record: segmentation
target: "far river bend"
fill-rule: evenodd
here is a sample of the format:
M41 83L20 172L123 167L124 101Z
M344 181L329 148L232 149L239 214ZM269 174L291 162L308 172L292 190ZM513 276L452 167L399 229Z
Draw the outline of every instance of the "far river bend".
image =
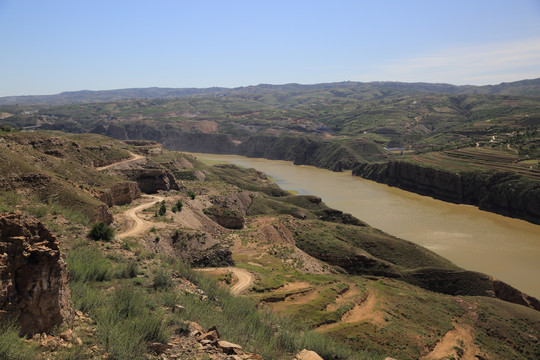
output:
M329 206L351 214L372 226L390 234L419 244L441 255L463 268L485 273L506 282L530 295L540 298L540 225L535 225L522 220L515 219L480 210L475 206L453 204L409 192L354 176L349 172L338 173L310 166L296 166L290 162L246 157L234 155L200 154L192 154L203 159L224 161L261 171L274 179L279 186L286 190L294 190L301 194L311 194L319 196Z

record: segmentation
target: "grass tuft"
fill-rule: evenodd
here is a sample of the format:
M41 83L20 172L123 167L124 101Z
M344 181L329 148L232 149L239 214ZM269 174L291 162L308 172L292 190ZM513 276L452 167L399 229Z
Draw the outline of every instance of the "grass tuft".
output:
M13 359L22 360L32 360L36 358L37 352L34 346L25 342L22 338L19 337L19 328L12 322L0 322L0 360L9 360Z

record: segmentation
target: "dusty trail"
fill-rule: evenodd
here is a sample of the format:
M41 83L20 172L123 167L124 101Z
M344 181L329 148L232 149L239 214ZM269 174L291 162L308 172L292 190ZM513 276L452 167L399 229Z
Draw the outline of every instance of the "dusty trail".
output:
M230 292L235 295L238 295L249 288L253 284L254 280L254 275L247 270L233 267L224 267L222 268L212 268L196 269L197 271L214 272L224 271L228 271L232 272L238 281L230 288Z
M480 358L475 355L480 353L478 346L475 343L475 336L473 330L470 326L464 324L454 323L454 329L448 331L431 352L420 359L423 360L433 360L447 358L453 358L458 355L456 350L460 348L462 352L461 356L458 358L465 360L474 360Z
M119 239L136 236L144 232L148 229L152 227L154 224L143 219L138 216L138 213L147 208L151 207L157 202L164 200L164 198L159 196L153 195L147 195L143 198L149 198L149 201L127 210L124 214L127 216L131 223L131 226L123 232L117 235Z
M340 324L347 323L356 323L364 321L370 322L380 327L383 326L384 322L383 314L379 311L377 311L376 306L378 302L377 298L378 296L378 291L372 289L368 294L365 300L343 315L343 316L340 322L323 325L315 329L315 331L320 332L328 331L336 327Z
M140 155L130 152L131 157L127 159L104 166L100 167L96 167L96 170L101 171L105 170L112 167L125 163L138 160L145 158L145 156Z

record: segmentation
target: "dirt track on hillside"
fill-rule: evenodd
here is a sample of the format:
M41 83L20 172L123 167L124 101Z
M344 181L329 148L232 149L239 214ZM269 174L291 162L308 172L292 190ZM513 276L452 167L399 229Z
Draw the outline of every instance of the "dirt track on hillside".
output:
M145 156L140 155L130 152L130 158L104 166L100 167L96 167L96 170L101 171L105 170L112 167L125 163L138 160L145 158Z
M123 232L115 236L120 239L135 236L143 233L154 225L154 224L143 219L138 216L138 213L147 208L151 207L157 202L164 200L164 198L160 196L152 195L147 195L143 198L149 198L149 201L127 210L124 214L129 220L131 224L130 227Z
M232 267L225 267L223 268L211 268L197 269L198 271L213 272L224 272L228 271L232 272L237 279L237 282L230 288L230 292L235 295L237 295L248 289L252 285L254 281L254 277L252 273L244 269Z

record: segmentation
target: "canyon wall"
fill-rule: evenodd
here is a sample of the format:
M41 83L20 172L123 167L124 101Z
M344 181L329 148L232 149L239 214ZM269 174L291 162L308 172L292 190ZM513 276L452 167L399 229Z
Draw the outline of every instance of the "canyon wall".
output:
M376 163L358 162L353 169L353 175L372 180L424 195L450 202L477 205L480 209L526 220L540 225L540 182L512 173L471 171L459 173L443 170L402 161L389 161L384 163Z
M171 133L163 142L163 146L171 150L225 154L234 154L252 157L291 161L298 165L310 165L335 171L350 170L356 162L364 160L370 161L383 159L385 156L378 146L370 141L358 139L350 142L345 145L336 140L329 140L305 136L291 135L274 136L270 135L253 135L241 142L235 142L229 136L221 134L187 133Z

